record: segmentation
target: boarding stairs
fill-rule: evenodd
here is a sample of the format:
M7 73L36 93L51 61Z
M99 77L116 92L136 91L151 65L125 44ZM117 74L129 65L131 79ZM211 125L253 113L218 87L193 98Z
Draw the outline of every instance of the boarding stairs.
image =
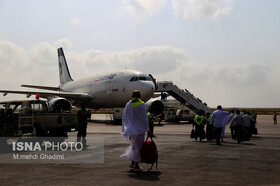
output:
M204 103L196 98L196 97L189 93L187 93L181 89L180 89L170 81L158 81L156 85L156 92L166 92L180 102L186 106L190 109L197 113L197 112L203 110L201 111L212 113L213 111Z

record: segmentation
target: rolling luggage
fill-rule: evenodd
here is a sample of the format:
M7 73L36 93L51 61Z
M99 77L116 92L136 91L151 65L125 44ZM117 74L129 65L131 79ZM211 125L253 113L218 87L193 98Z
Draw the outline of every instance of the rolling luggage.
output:
M149 135L144 143L143 141L143 144L140 152L141 158L143 162L148 164L152 164L150 170L153 168L154 163L156 163L156 167L158 170L158 153L156 145L152 138L150 137L151 140L148 141Z

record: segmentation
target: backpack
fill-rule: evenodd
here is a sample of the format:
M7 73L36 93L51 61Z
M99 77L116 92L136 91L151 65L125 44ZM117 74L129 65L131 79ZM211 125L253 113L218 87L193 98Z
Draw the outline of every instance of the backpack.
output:
M142 147L140 152L141 158L143 162L148 164L152 164L150 170L153 168L154 163L156 163L156 167L158 170L158 153L156 145L151 136L150 139L152 139L148 141L149 135L144 143L143 141Z

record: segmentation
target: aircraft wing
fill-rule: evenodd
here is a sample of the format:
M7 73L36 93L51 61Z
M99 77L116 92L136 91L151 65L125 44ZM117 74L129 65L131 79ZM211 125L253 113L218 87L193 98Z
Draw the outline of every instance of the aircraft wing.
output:
M0 90L0 93L3 93L3 96L5 96L10 93L15 94L26 94L28 98L29 97L32 95L40 94L39 95L39 96L45 98L49 99L53 97L62 97L67 99L78 100L83 101L90 100L94 99L94 96L90 94L84 93L77 93L59 92L48 92L30 91L22 91L4 90Z
M54 91L58 91L61 89L59 87L55 87L45 86L29 85L21 85L21 87L33 88L40 89L49 90Z

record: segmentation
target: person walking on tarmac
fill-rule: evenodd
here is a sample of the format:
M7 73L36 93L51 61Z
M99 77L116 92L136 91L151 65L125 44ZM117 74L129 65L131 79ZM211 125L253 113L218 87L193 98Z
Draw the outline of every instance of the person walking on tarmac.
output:
M236 110L236 115L231 119L230 123L230 127L232 131L231 134L232 132L232 139L237 140L238 143L240 143L244 141L244 119L240 113L240 110Z
M274 124L277 124L277 113L275 112L274 111L273 116Z
M252 116L252 117L255 121L256 124L257 122L257 113L254 109L251 116Z
M249 141L251 136L252 136L252 129L253 129L251 125L253 123L255 123L255 121L252 117L249 111L248 113L247 110L243 116L242 115L244 122L244 140Z
M199 111L197 115L196 115L194 119L196 138L195 136L196 141L198 136L199 137L201 142L205 137L204 126L204 119L203 112L201 111Z
M212 117L210 123L213 124L214 128L215 128L215 132L216 144L218 145L222 144L220 142L221 135L223 128L226 124L228 121L229 113L225 111L222 110L222 106L218 104L217 109L214 113L213 111Z
M214 140L215 137L214 128L212 124L210 124L210 122L212 115L208 112L206 112L205 117L206 129L206 133L207 141L211 141Z
M18 117L14 114L12 109L10 108L8 109L7 110L5 116L5 121L6 121L4 126L5 128L5 134L8 136L15 136L17 132L18 126Z
M147 115L148 119L149 128L148 135L150 137L155 137L153 133L154 131L154 116L152 112L148 111Z
M5 132L5 128L6 124L5 117L4 109L0 109L0 137L4 136ZM2 141L1 139L0 141Z
M132 100L129 101L126 105L123 112L122 125L122 133L123 137L127 140L130 140L130 146L126 149L125 153L120 156L131 160L131 162L130 167L137 171L141 170L141 169L138 163L142 161L140 153L142 145L145 139L145 133L149 131L147 112L146 106L145 106L144 102L140 99L141 97L141 93L137 90L135 90L132 94Z
M82 142L83 148L86 149L88 147L86 139L87 130L88 118L89 118L91 114L90 112L86 110L85 105L85 103L82 103L81 108L77 113L77 119L78 123L77 132L78 130L77 137L77 142ZM81 139L82 137L82 141Z
M235 127L231 126L231 122L232 120L236 115L234 110L231 110L231 112L229 116L229 121L231 133L232 139L235 139L233 138L234 136L233 131L234 133L234 128Z

